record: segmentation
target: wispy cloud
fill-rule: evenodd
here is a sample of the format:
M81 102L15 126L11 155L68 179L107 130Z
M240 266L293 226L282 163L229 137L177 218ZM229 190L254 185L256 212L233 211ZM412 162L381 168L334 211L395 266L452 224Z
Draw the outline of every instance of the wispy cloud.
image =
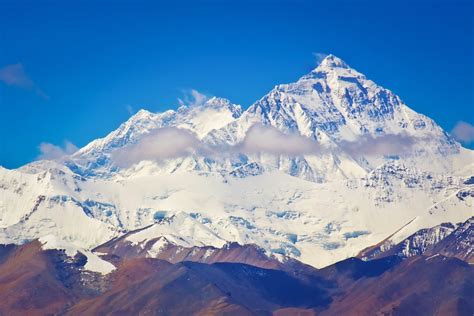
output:
M9 86L14 86L16 87L33 91L38 95L46 100L50 97L44 93L36 84L26 73L24 67L21 63L15 63L17 64L12 64L4 66L5 67L0 68L0 81Z
M280 155L292 157L307 155L316 155L329 153L334 149L320 144L316 141L299 134L284 133L274 127L257 124L250 128L241 142L232 146L210 145L203 142L191 131L174 127L159 128L142 137L137 143L115 150L111 156L116 165L120 167L128 167L143 160L159 161L186 156L196 153L211 157L231 157L241 154L250 155L263 153L273 155ZM417 141L407 135L384 135L379 137L363 136L353 142L343 141L336 143L341 150L355 157L366 156L409 155Z
M254 125L247 132L243 141L233 146L214 145L210 145L203 142L191 131L174 127L159 128L142 137L137 143L115 150L112 154L112 160L120 167L127 167L143 160L159 161L174 158L186 156L192 153L197 153L213 157L221 157L242 154L247 155L265 153L275 155L298 156L308 154L316 154L322 150L321 146L316 142L306 137L296 134L286 134L271 126Z
M319 65L324 59L325 58L329 55L328 54L317 52L313 52L312 55L314 56L316 65Z
M173 127L166 127L157 129L142 137L137 143L118 149L112 153L112 158L117 165L121 167L127 167L143 160L161 160L180 157L187 155L193 151L199 150L203 145L193 133L187 130Z
M128 114L131 115L135 114L134 113L134 108L130 105L126 105L126 109Z
M0 80L8 85L15 86L28 89L34 87L34 83L25 73L23 65L19 63L15 64L8 65L0 69Z
M178 102L180 106L186 105L187 106L192 107L199 106L205 103L209 98L210 97L200 92L195 89L189 89L191 90L187 90L183 91L184 96L182 98L178 98Z
M66 140L63 146L59 146L49 143L44 142L39 145L40 154L38 157L39 160L60 160L72 154L78 150L78 147L72 143Z
M332 150L328 147L322 145L314 140L299 134L291 134L284 133L274 127L255 124L248 130L244 139L240 144L237 144L233 150L244 154L263 153L267 153L277 155L296 156L316 154L325 154ZM339 148L353 156L376 156L405 155L410 153L417 142L417 139L406 134L387 134L376 137L368 135L361 136L353 141L344 141L336 142Z
M474 142L474 126L471 124L463 121L459 121L455 126L451 132L451 133L455 139L462 143L467 144Z
M307 137L302 136L298 134L286 134L275 128L275 127L256 124L251 127L247 132L245 137L241 143L235 146L234 150L245 154L264 153L279 155L298 156L298 155L313 154L321 152L322 147L316 142Z
M416 139L406 134L387 134L376 137L370 135L360 136L357 140L351 141L342 141L337 143L340 148L353 156L378 156L401 155L409 154L416 143Z

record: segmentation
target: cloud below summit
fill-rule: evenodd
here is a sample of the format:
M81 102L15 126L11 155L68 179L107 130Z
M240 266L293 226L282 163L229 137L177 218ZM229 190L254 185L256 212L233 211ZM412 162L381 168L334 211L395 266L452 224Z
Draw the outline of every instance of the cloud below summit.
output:
M279 155L295 156L309 154L315 154L322 151L322 147L316 142L307 137L297 134L286 134L275 128L274 127L257 124L252 126L247 132L245 137L241 143L235 146L234 150L240 152L247 154L264 153Z
M462 143L467 144L474 142L474 126L468 123L463 121L459 121L455 126L451 132L451 133L454 137L454 138Z
M250 127L242 141L234 145L211 145L203 142L192 132L188 130L174 127L159 128L145 135L136 143L117 149L112 153L111 158L118 167L128 167L143 160L159 161L188 156L195 153L203 156L216 158L229 157L241 154L247 155L262 154L279 155L293 157L307 155L327 154L334 150L300 134L284 133L274 127L257 124ZM354 141L342 141L335 144L342 150L353 156L380 156L409 154L413 147L418 142L414 138L404 135L383 135L379 137L363 136Z
M115 150L112 154L112 160L120 167L127 167L143 160L161 160L175 158L188 155L193 151L199 150L203 145L201 141L191 132L187 130L174 127L166 127L154 130L140 139L137 143Z
M379 156L400 155L409 154L413 147L417 141L415 138L405 134L386 134L378 137L374 137L370 135L364 135L353 141L342 141L338 143L339 147L353 156L361 156L365 155L370 156Z
M39 145L40 154L38 157L39 160L60 160L72 154L78 150L78 147L72 143L66 140L63 147L59 146L49 143L44 142Z
M322 147L318 143L298 134L286 134L271 126L265 126L257 124L251 127L247 132L245 137L242 142L232 146L222 145L210 145L203 142L192 132L188 130L174 127L159 128L142 137L137 143L115 150L112 154L112 160L120 167L127 167L143 160L151 160L157 161L182 157L195 153L213 157L220 157L239 154L244 154L248 155L264 153L268 154L277 155L296 156L308 154L315 154L321 151Z

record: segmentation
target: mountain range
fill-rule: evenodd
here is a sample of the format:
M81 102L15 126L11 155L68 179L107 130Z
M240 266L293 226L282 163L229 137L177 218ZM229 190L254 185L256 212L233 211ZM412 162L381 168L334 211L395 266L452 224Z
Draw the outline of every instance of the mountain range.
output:
M29 244L34 240L53 249L68 249L71 256L82 252L92 272L105 273L112 271L112 264L92 250L119 237L122 254L136 251L150 258L167 257L160 253L170 245L184 249L221 249L229 244L254 245L279 262L295 260L316 268L322 268L357 255L367 259L378 258L379 249L392 249L394 255L404 251L393 247L419 231L440 225L434 239L440 239L472 216L474 189L474 152L463 147L431 119L412 110L397 95L373 82L335 56L329 55L316 68L293 83L277 85L267 94L246 109L223 98L213 97L200 104L185 106L158 114L141 110L105 137L93 141L73 154L50 160L38 160L14 170L0 168L0 244ZM364 255L359 255L374 245L380 246Z

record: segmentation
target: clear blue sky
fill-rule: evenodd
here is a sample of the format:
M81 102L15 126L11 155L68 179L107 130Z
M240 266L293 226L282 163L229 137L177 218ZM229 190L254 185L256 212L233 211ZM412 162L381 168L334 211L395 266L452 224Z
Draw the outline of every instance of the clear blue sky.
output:
M210 95L221 96L247 107L277 84L294 81L315 66L314 53L332 53L380 84L394 91L412 108L431 117L449 132L460 119L473 125L473 71L473 5L471 0L357 1L223 1L165 1L117 1L107 0L85 1L43 1L1 0L0 5L0 67L3 71L3 80L0 84L0 165L10 168L17 167L36 158L40 142L61 144L67 139L80 147L92 140L105 135L129 117L128 106L158 111L178 107L177 97L183 97L183 90L195 89ZM24 76L14 82L11 73Z

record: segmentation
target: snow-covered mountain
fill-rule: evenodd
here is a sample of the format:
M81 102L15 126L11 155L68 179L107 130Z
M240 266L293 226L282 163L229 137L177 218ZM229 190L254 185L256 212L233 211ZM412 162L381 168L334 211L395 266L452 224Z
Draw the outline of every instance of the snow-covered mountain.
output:
M392 242L397 243L420 229L434 226L444 222L463 222L472 215L474 160L474 151L463 148L432 120L412 110L390 91L377 85L336 57L329 55L315 69L294 83L279 85L244 111L226 99L212 98L200 106L185 106L162 113L140 111L104 138L95 140L72 155L58 161L37 161L15 170L0 169L0 242L21 242L49 235L54 235L81 248L89 249L128 231L152 225L140 233L141 242L161 237L181 247L206 246L221 247L229 242L257 245L269 253L292 257L318 267L346 258L393 235Z

